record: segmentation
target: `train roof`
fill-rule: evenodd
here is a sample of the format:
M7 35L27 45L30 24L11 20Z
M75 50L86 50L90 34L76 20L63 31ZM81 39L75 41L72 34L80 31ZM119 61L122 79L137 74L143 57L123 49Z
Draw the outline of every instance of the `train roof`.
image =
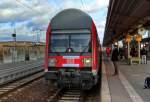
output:
M76 9L67 9L65 10L64 10L59 13L52 18L51 23L51 28L52 30L56 30L60 29L58 30L74 29L91 29L92 27L91 28L92 24L92 18L87 14L80 10Z

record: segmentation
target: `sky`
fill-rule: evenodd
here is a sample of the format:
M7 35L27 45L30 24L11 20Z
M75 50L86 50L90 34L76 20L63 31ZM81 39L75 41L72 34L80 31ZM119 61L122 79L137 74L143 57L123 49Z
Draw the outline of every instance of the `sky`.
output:
M31 41L35 42L40 41L44 42L45 40L45 35L47 27L52 17L56 15L59 12L65 9L72 8L76 8L81 10L89 14L93 19L96 25L99 36L101 43L102 43L104 32L107 14L109 0L0 0L0 42L5 41L12 41L13 39L11 35L12 33L16 32L17 37L17 41Z

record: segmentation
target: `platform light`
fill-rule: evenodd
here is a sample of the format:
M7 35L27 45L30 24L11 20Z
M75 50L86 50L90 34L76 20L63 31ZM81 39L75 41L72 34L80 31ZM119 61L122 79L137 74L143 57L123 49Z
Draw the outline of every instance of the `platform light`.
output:
M144 44L141 44L141 48L145 47L144 46Z
M142 38L142 36L138 34L138 35L135 36L136 40L136 41L140 42Z
M131 40L131 35L128 34L125 38L126 43L127 42L130 42Z
M114 45L118 46L118 43L116 42L115 41Z

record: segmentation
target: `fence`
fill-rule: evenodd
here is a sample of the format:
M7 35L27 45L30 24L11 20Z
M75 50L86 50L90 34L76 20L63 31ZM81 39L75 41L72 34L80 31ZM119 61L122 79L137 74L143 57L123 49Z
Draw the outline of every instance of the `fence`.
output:
M27 46L15 46L17 47L12 46L8 46L4 45L5 46L1 46L0 49L0 63L5 63L18 62L27 60L26 58L28 57L28 60L35 60L39 59L44 57L44 54L45 50L44 52L45 46L43 45Z

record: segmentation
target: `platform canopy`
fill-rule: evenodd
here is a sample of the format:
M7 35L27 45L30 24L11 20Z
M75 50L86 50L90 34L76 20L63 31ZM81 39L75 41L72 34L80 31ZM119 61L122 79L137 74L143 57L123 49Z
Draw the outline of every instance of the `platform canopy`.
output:
M137 33L137 30L142 27L146 28L150 28L150 0L110 0L108 10L107 19L105 29L103 42L103 46L106 46L113 43L114 41L118 41L122 39L127 35L125 34L133 34Z

